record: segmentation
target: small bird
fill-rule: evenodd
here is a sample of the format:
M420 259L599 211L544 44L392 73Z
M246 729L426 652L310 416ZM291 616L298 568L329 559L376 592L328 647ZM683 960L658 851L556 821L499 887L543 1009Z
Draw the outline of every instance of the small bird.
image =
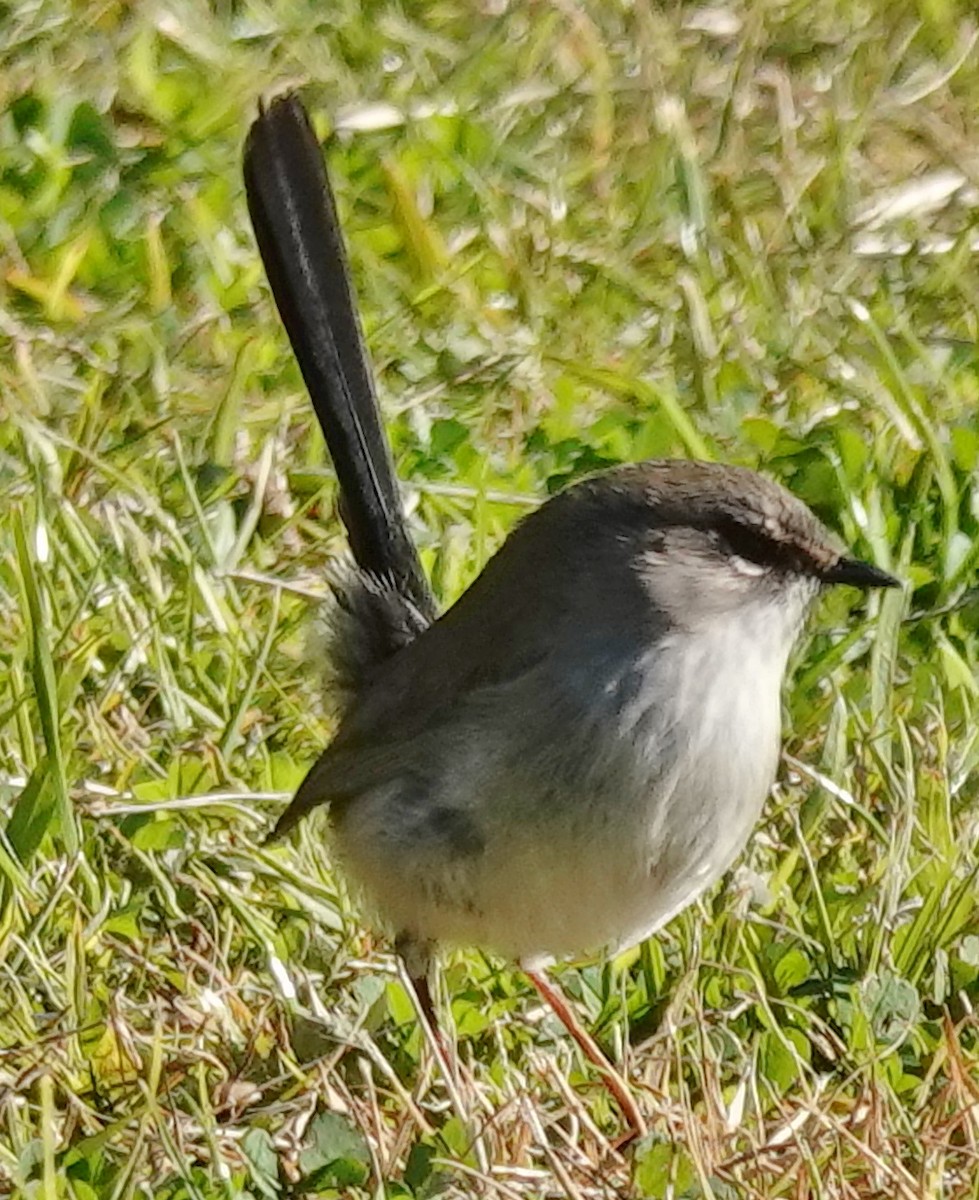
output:
M521 521L463 597L439 617L403 516L358 323L336 213L318 144L298 99L286 96L260 115L247 138L245 174L249 209L271 285L331 450L355 563L339 577L333 611L333 647L343 712L334 738L309 771L274 831L281 836L317 806L328 805L336 856L371 908L390 930L428 1011L427 967L436 945L476 945L517 961L552 999L541 970L558 959L630 947L655 932L720 878L744 848L775 776L780 743L780 694L788 658L814 598L828 586L895 587L898 579L847 554L807 506L779 485L750 470L695 461L650 461L614 468L575 483Z

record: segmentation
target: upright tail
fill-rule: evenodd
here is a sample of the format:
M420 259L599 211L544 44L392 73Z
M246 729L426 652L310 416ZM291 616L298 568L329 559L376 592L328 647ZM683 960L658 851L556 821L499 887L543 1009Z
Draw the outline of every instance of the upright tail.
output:
M340 485L340 510L356 562L363 572L410 603L426 623L435 618L436 606L406 524L357 315L345 251L321 150L301 102L292 95L278 99L253 122L245 145L244 176L249 211L269 283L328 445Z

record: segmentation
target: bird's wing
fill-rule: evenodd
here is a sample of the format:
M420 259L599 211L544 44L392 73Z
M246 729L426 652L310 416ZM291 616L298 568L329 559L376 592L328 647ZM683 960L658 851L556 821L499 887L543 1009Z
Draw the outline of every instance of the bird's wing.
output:
M523 561L525 539L513 534L468 592L445 614L396 655L380 664L347 712L334 739L311 769L272 834L275 839L288 831L315 806L344 801L399 774L416 740L452 721L452 717L492 689L506 687L537 667L549 651L550 637L560 616L560 589L544 582L536 587L532 567Z

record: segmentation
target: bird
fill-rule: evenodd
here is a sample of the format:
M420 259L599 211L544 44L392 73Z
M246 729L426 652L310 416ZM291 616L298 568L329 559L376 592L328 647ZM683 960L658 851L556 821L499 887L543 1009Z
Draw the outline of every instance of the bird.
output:
M339 720L335 735L310 768L272 834L282 838L316 808L328 808L333 854L372 914L392 933L427 1020L435 1021L428 979L433 956L441 946L477 946L520 964L590 1056L599 1052L545 972L556 961L623 950L648 938L720 879L744 849L777 773L781 731L780 699L789 657L817 595L837 584L869 590L902 586L891 574L852 555L803 502L778 483L748 468L693 460L650 460L606 469L567 486L518 523L462 597L440 614L409 532L360 326L338 215L320 147L301 101L292 93L263 108L247 136L243 167L248 207L271 288L331 452L353 562L333 571L332 648ZM619 1079L611 1088L633 1124L640 1120Z

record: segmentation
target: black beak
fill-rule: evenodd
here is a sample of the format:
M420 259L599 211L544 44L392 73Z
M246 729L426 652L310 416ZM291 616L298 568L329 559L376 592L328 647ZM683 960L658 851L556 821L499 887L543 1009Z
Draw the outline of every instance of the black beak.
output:
M858 559L844 556L831 568L823 574L822 579L827 584L843 584L865 589L903 587L902 581L871 564Z

